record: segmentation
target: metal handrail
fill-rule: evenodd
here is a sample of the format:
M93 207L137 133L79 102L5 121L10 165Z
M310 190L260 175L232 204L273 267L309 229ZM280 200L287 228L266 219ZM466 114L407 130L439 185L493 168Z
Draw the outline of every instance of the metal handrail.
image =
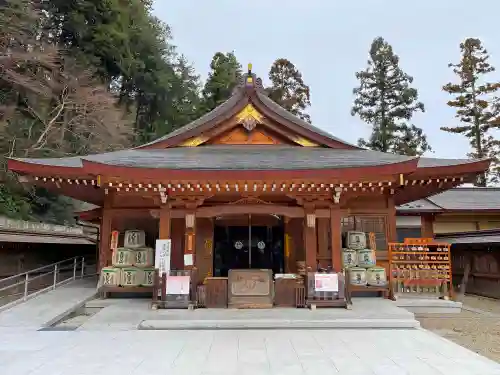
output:
M0 311L13 306L16 304L49 290L53 290L58 286L80 278L84 278L85 274L85 258L82 256L76 256L64 260L40 267L5 278L0 280L0 285L8 281L14 282L12 284L4 286L0 288ZM53 280L47 284L37 285L35 290L30 293L29 283L53 274ZM2 306L1 302L1 298L10 299L18 295L19 298ZM71 276L67 277L63 280L58 280L58 277L64 272L69 272L73 271ZM18 289L10 293L4 294L3 292L14 288ZM17 291L22 288L25 292ZM76 271L80 271L78 276Z
M37 272L46 268L52 268L59 264L74 260L75 259L82 259L85 257L80 256L77 256L70 258L57 262L44 266L23 272L6 278L0 279L0 283L7 281L11 279L18 278L26 275L27 274Z

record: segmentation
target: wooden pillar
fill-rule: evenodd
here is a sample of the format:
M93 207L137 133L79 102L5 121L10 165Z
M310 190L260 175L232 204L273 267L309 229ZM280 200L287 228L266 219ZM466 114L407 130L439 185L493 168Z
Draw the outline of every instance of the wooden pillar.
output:
M171 237L171 212L169 207L165 205L160 208L159 223L159 239L170 239Z
M424 238L434 238L434 215L432 214L422 214L421 219L421 236Z
M305 209L304 228L304 240L305 250L306 272L316 272L317 268L317 237L316 224L317 220L313 209Z
M340 208L337 206L335 206L330 208L330 221L331 241L331 245L332 267L335 272L341 272L343 266L342 257L342 248L341 227L341 223L342 217Z
M112 214L109 208L104 207L102 210L101 224L100 228L99 251L98 268L98 272L100 272L102 268L106 267L111 264L112 260L112 254L110 246L112 227Z
M290 218L285 217L284 226L285 235L284 240L284 261L285 273L292 273L296 271L295 260L296 254L296 250L294 246L294 242L293 240L294 236L292 224Z
M318 255L321 267L326 268L329 264L329 258L332 258L328 252L329 244L328 245L329 237L329 222L328 218L317 218L317 227L318 249Z
M387 243L393 242L397 242L396 219L396 209L394 201L393 195L389 196L387 200L388 204L387 225L386 231L387 239ZM388 249L384 249L382 250L386 250Z
M183 268L187 270L193 269L195 265L195 249L196 245L195 239L196 217L195 210L186 210L185 219L186 228L185 237L184 255L182 260Z

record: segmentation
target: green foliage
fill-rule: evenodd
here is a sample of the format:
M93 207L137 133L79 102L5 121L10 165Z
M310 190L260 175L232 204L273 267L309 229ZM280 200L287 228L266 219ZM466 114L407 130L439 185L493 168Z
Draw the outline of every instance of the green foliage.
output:
M418 91L410 86L413 81L412 77L405 73L399 66L399 58L393 51L392 47L382 38L378 37L372 43L369 54L368 66L366 70L355 73L361 85L353 90L355 98L351 113L372 126L372 133L368 140L361 139L357 142L362 147L384 152L390 152L412 156L420 155L431 149L422 130L409 122L415 112L424 111L424 104L418 101Z
M301 74L292 62L286 59L280 58L275 61L272 66L269 73L269 78L271 82L271 86L267 90L269 97L288 111L306 121L311 122L310 116L304 111L311 105L310 100L310 89L304 82Z
M454 96L453 100L447 101L449 106L456 109L456 116L461 124L450 127L442 127L441 130L452 133L463 135L468 139L473 151L467 155L476 159L491 158L494 162L490 172L486 174L479 175L475 182L475 186L486 186L487 182L498 182L499 142L491 134L491 129L500 127L500 122L497 120L500 114L498 100L495 96L500 87L500 82L489 83L485 81L485 76L496 69L489 63L489 54L478 38L469 38L460 44L461 56L460 63L448 65L459 78L459 83L449 83L443 86L443 90Z
M223 53L218 51L213 57L210 66L210 71L206 82L202 91L202 105L201 112L209 112L224 102L230 97L242 74L242 67L235 56L234 52Z

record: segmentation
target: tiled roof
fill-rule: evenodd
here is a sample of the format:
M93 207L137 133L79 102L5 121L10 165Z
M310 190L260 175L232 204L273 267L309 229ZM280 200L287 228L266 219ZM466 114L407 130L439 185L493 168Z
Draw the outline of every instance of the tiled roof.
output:
M116 166L175 169L198 170L292 170L361 167L392 164L411 160L411 157L366 150L353 149L336 149L307 147L255 145L231 145L227 146L178 147L163 149L133 149L81 157L42 159L19 159L25 162L55 166L74 167L82 167L82 160L86 160Z
M451 189L428 198L408 203L398 207L398 211L403 212L419 212L465 210L500 210L500 188L463 187Z

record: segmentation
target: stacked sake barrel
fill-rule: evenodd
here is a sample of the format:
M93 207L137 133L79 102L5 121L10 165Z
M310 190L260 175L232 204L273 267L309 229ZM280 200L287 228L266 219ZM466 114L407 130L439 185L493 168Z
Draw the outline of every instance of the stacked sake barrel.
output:
M102 284L109 286L134 287L147 286L152 286L154 282L154 249L145 246L145 235L144 231L136 230L130 230L125 232L124 237L124 247L119 247L113 252L112 261L112 267L103 268L101 275Z
M350 278L349 282L353 285L366 286L366 285L377 286L387 285L387 282L384 268L376 266L376 258L374 250L367 248L367 243L366 234L363 232L357 232L351 231L346 233L344 240L345 247L343 250L343 264L344 268L348 269Z

